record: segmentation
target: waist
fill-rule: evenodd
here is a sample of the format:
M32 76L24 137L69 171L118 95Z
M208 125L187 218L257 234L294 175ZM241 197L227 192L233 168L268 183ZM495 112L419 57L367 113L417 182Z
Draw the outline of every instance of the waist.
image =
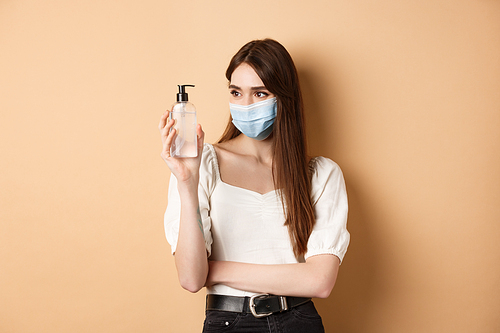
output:
M265 294L259 294L248 297L228 296L224 295L208 294L206 298L206 310L211 310L244 313L251 313L255 318L265 317L275 313L283 312L295 307L311 301L311 298L297 297L281 296Z
M259 293L256 293L250 292L238 289L233 288L226 285L221 284L217 284L206 288L206 293L209 295L213 294L216 295L225 295L229 296L246 297L246 296L250 297L255 295Z

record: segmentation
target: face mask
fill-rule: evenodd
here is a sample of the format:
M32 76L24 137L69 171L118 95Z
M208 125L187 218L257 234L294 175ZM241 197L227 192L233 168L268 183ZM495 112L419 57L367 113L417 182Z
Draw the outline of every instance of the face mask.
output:
M273 129L273 125L277 110L277 106L276 97L249 105L239 105L230 103L230 110L233 124L245 135L256 140L263 140L269 136Z

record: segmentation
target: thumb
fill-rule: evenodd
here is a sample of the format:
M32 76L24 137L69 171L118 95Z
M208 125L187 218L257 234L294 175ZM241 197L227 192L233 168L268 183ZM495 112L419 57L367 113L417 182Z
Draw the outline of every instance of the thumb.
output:
M202 131L202 126L199 124L198 123L196 130L197 136L197 140L198 152L199 154L202 152L204 143L204 138L205 134L203 130Z

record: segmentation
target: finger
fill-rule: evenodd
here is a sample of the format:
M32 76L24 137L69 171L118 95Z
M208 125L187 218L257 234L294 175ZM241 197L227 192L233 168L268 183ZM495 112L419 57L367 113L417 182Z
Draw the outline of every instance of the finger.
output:
M168 110L166 110L164 114L161 117L158 127L160 131L164 128L168 121L168 118L170 114L170 111Z
M201 125L199 123L196 128L197 136L197 145L199 156L203 150L204 140L205 133L204 132Z
M204 139L205 134L202 128L201 124L197 124L196 131L198 140L199 138Z
M167 137L170 133L171 132L171 128L175 125L175 120L171 119L169 120L168 120L166 124L161 130L161 134L162 142L164 142Z
M164 152L168 152L168 156L170 157L170 149L173 142L176 136L176 130L174 129L173 128L165 139L163 146L163 148Z
M176 130L174 129L172 129L172 130L168 135L163 142L162 152L161 155L162 157L165 161L171 157L170 151L172 143L175 138L176 134Z

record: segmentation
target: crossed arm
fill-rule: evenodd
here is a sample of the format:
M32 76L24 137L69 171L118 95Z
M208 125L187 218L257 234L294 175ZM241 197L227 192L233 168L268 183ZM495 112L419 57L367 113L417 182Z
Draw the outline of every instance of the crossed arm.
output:
M260 293L268 293L278 295L305 297L327 298L335 284L339 268L340 261L337 256L329 254L324 254L308 258L305 263L270 265L249 264L233 262L217 261L209 261L209 270L206 285L223 284L237 289Z

